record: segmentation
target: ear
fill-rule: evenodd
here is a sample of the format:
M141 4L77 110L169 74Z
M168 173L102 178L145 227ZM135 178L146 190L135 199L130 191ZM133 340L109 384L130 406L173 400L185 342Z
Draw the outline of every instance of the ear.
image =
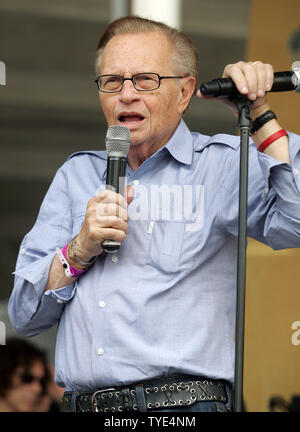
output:
M194 77L188 76L190 77L186 77L182 78L181 89L181 91L179 99L179 107L178 105L179 113L181 114L185 111L194 92L196 84L196 80Z

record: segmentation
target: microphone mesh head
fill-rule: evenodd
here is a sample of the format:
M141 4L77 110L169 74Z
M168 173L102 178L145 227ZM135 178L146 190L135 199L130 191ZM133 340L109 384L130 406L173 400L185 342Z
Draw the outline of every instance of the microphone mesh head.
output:
M293 71L294 73L292 77L292 82L295 87L294 91L295 90L298 93L300 93L300 62L294 62L293 65Z
M109 155L112 153L127 157L127 154L129 150L130 144L130 132L128 128L124 126L114 125L108 128L106 136L106 148Z

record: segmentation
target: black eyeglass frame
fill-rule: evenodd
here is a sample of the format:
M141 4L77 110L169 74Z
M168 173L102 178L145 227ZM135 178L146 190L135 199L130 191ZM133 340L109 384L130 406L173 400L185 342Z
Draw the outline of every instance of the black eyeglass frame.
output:
M38 381L42 387L46 384L47 380L46 376L44 376L40 378L36 377L36 376L29 372L24 372L19 375L22 384L30 384L34 382Z
M98 90L104 93L117 93L121 91L122 91L125 79L126 80L130 80L137 91L147 92L151 91L156 90L160 87L161 81L161 80L166 79L180 79L185 77L183 76L160 76L159 74L152 72L143 72L135 74L130 78L125 78L120 75L112 74L106 74L98 76L95 82L97 85ZM156 75L158 78L158 86L152 89L137 89L135 85L134 78L139 75L143 75L144 74L149 74ZM106 76L117 77L122 79L122 84L120 89L118 90L111 91L107 91L100 89L99 80L101 78Z

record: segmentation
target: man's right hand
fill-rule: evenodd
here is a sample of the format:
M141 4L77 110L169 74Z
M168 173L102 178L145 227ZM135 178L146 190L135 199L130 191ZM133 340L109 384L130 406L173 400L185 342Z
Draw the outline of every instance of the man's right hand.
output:
M88 201L85 218L80 231L76 238L76 254L82 261L87 262L93 257L101 254L104 251L101 245L104 240L112 240L124 242L128 229L128 222L129 218L127 208L133 198L134 190L131 186L127 186L125 193L125 197L112 191L108 190L103 191Z

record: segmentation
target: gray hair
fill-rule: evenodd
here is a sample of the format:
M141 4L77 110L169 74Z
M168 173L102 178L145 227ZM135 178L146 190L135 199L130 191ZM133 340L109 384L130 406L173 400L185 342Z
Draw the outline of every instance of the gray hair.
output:
M167 37L174 46L173 62L174 74L182 74L185 76L194 76L197 83L198 71L198 54L196 48L188 36L184 33L161 22L158 22L136 16L128 16L116 20L109 24L99 41L96 52L95 63L95 70L97 75L101 75L101 58L104 50L107 44L114 36L122 34L147 33L154 32L161 32Z

